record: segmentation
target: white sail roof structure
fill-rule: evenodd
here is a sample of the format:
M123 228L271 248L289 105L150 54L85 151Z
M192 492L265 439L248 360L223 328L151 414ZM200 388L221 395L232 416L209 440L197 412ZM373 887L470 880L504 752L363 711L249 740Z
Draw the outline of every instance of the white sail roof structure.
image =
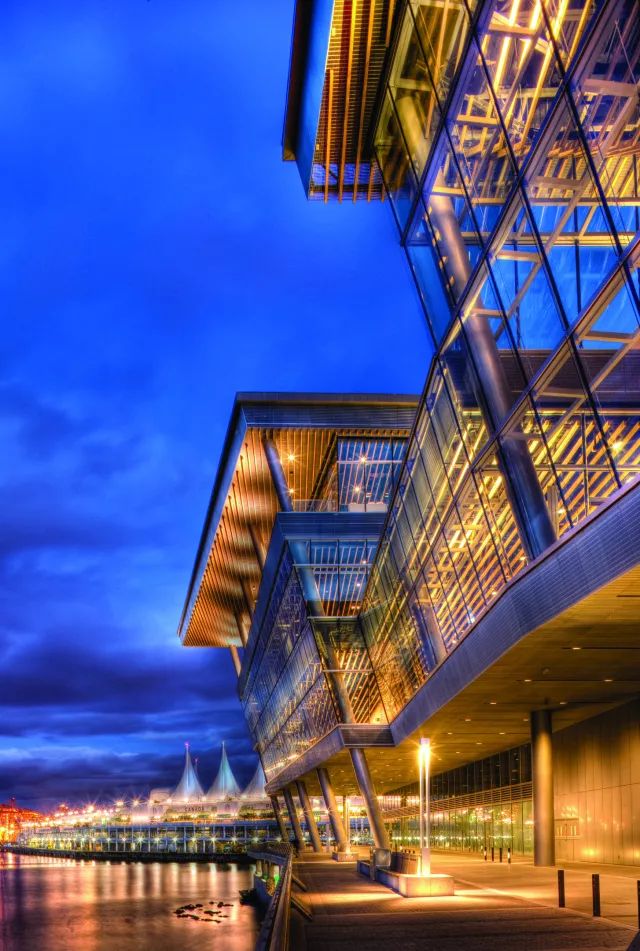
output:
M260 761L250 782L242 793L242 799L259 800L268 798L265 790L266 778Z
M207 799L219 800L235 798L239 796L241 791L239 786L231 769L227 756L224 742L223 741L221 759L219 769L215 779L207 794Z
M171 799L181 801L192 801L202 798L204 794L191 759L189 748L189 744L185 742L185 763L183 773L179 783L172 793Z

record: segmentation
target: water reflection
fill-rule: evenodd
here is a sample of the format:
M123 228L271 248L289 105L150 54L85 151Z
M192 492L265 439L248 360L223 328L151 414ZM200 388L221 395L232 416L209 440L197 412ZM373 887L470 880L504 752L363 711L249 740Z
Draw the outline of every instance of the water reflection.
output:
M253 908L239 904L239 891L252 885L250 870L233 865L222 867L211 864L79 862L65 859L0 855L0 951L160 951L200 951L204 948L244 951L254 948L259 923ZM176 918L174 912L178 906L188 903L208 905L211 900L233 902L222 910L228 917L216 924Z

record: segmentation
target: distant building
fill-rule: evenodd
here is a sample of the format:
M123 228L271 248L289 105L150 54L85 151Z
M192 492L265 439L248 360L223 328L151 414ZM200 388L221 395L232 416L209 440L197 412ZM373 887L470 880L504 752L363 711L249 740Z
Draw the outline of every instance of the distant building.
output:
M0 843L5 842L15 842L25 823L38 822L46 818L43 814L35 811L18 807L14 798L8 803L0 803Z
M146 815L153 819L183 816L240 816L249 814L272 815L272 806L264 788L265 780L260 763L248 786L243 790L236 780L223 741L219 767L210 788L205 792L197 774L188 744L185 744L185 760L182 774L175 788L157 788L151 790L148 801L142 802L132 812L133 819Z

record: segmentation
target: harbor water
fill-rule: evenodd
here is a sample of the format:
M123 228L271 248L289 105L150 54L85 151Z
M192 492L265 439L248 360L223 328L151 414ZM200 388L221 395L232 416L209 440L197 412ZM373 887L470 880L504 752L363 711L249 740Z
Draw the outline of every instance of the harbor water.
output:
M254 907L240 904L239 892L252 886L252 869L235 865L82 861L67 859L0 854L0 951L179 951L201 951L205 949L231 951L253 951L259 928L258 916ZM201 906L182 911L181 916L175 913L186 905Z

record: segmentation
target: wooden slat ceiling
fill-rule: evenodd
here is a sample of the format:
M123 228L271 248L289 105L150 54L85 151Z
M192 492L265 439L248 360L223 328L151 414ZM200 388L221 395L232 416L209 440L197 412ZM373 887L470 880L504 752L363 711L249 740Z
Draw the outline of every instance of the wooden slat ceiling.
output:
M240 629L249 630L251 613L257 597L261 574L251 533L265 552L268 546L278 506L262 445L264 437L273 439L278 449L295 507L305 511L304 502L315 497L320 474L338 435L356 436L365 435L386 436L399 435L400 431L379 430L310 428L273 429L256 427L247 429L242 448L236 461L233 478L207 559L207 563L183 642L187 646L242 646Z
M326 201L330 198L366 199L381 198L383 191L381 175L375 161L370 161L370 124L373 119L386 52L391 36L391 27L395 4L394 0L335 0L316 145L316 154L308 197Z

